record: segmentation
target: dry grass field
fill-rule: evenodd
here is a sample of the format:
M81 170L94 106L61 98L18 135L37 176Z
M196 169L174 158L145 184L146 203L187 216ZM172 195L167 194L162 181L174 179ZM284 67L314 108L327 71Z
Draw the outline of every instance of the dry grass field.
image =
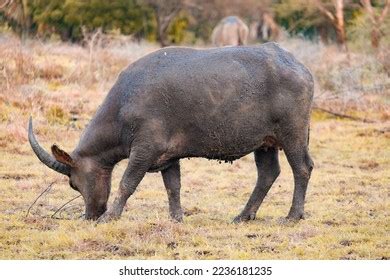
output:
M0 259L386 259L390 258L390 144L389 93L385 90L357 97L351 87L389 84L388 74L379 71L373 57L357 58L356 54L350 54L352 62L346 63L343 54L336 55L333 49L296 41L286 43L297 56L311 68L317 79L317 99L335 95L339 89L344 93L337 103L350 115L375 121L371 123L336 118L314 109L312 118L310 150L315 166L308 190L305 219L295 224L282 224L280 218L286 216L291 204L293 185L292 173L283 153L281 157L282 172L262 205L255 221L237 225L230 223L234 216L238 214L248 199L256 180L256 171L252 154L230 164L202 159L182 160L182 203L185 210L185 220L183 225L169 221L167 197L160 174L148 174L128 202L124 214L119 221L100 225L82 220L83 207L82 198L76 199L55 213L65 203L77 195L69 186L66 178L45 167L33 154L27 140L27 119L33 114L36 134L43 146L47 148L55 142L70 152L76 144L81 132L121 70L129 63L156 48L152 45L114 45L90 50L79 46L51 43L28 42L23 46L14 38L4 37L0 41ZM126 165L122 162L115 169L113 179L114 193ZM34 201L51 183L51 187L26 213ZM333 107L334 98L322 104Z

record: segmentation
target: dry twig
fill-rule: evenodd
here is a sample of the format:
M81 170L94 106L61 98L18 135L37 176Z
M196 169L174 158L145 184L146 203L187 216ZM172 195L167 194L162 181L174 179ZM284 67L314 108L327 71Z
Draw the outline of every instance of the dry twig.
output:
M64 204L54 212L51 216L51 218L55 218L58 219L58 218L54 216L59 212L67 205L71 202L75 200L80 197L81 197L81 194L73 198Z
M373 120L368 119L364 118L357 117L349 115L336 112L326 109L317 106L313 106L313 109L321 111L326 113L329 114L342 118L350 119L356 121L360 121L366 123L375 123L375 121Z
M26 218L29 215L30 211L35 204L39 199L40 198L45 194L47 194L49 192L56 181L53 181L53 182L49 184L47 188L42 192L41 193L33 202L29 207L26 214Z

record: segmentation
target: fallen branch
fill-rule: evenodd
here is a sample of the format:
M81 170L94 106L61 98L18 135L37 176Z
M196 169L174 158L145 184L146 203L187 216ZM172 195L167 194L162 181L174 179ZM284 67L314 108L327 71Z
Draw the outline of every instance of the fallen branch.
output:
M65 219L61 217L63 212L67 211L69 209L75 208L79 208L79 205L74 204L72 205L72 204L65 207L62 208L58 213L58 217L53 217L56 219Z
M314 111L315 110L317 110L336 116L342 118L350 119L356 121L360 121L366 123L375 123L375 121L373 120L368 119L364 118L357 117L349 115L336 112L326 109L317 106L313 106Z
M53 182L49 184L47 188L42 192L41 193L33 202L29 207L26 214L26 216L27 218L32 208L36 203L44 194L49 192L56 181L53 181Z
M54 212L51 216L51 218L59 219L58 218L54 216L59 212L67 205L71 202L75 200L80 197L81 197L81 194L73 198L64 204Z

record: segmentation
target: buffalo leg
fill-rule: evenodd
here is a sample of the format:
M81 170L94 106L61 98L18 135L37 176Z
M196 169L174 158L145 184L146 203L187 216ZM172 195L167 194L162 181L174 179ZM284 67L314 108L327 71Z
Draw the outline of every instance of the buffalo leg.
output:
M280 174L280 169L278 157L278 150L274 148L270 148L266 151L259 149L255 151L255 160L257 168L258 176L256 185L244 209L233 221L235 223L255 219L256 214L263 200L271 187L273 183Z
M151 165L152 159L145 150L138 150L136 151L132 151L130 155L128 165L121 180L117 194L112 205L110 209L103 214L98 220L98 222L106 222L112 220L118 219L121 215L124 207L128 199L134 192Z
M169 209L170 217L174 220L178 222L183 222L183 212L181 207L180 198L180 190L181 186L180 179L180 166L179 161L175 161L170 167L162 171L161 171L163 179L164 184L168 195L169 205Z
M304 218L304 206L306 193L308 184L312 170L314 165L312 160L308 152L307 143L306 139L301 141L303 144L295 143L295 144L290 142L290 144L283 147L288 161L292 169L294 177L294 190L292 204L287 219L292 220L298 220Z

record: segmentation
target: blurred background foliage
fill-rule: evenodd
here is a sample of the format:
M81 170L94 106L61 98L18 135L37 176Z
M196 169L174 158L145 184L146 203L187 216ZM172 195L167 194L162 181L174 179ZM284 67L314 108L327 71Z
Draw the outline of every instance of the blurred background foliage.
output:
M359 0L229 0L126 0L0 0L0 30L10 30L18 34L21 38L34 37L53 39L57 38L65 41L80 42L85 37L85 33L94 32L98 29L107 34L131 35L134 40L158 41L162 46L174 44L201 44L208 43L213 28L222 17L235 14L242 17L248 25L261 21L265 13L271 15L280 28L285 36L296 35L307 39L321 41L326 44L334 42L341 44L348 42L349 47L365 50L370 44L370 36L378 37L381 44L389 44L389 36L384 36L390 32L390 22L387 10L383 19L381 19L382 12L389 6L387 0L375 0L371 1ZM340 3L342 9L341 28L337 12ZM376 48L375 42L371 42L372 47ZM340 27L345 34L340 34Z

